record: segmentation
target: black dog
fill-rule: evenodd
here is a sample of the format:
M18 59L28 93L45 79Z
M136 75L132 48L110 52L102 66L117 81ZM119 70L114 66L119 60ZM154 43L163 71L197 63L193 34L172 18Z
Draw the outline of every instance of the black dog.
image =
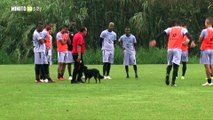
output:
M94 69L93 67L93 69L89 69L85 66L83 66L83 70L85 77L85 82L86 82L88 78L88 83L90 83L90 80L93 76L96 81L96 84L98 79L100 84L102 82L99 80L104 78L104 77L100 75L100 73L98 69Z

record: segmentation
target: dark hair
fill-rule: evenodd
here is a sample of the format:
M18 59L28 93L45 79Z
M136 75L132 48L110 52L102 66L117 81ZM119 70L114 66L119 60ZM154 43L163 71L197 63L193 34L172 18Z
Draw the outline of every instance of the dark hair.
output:
M80 30L80 32L83 32L87 30L87 28L86 27L82 27Z
M67 25L63 25L61 28L61 30L65 28L69 28L68 27Z
M132 29L128 26L126 26L125 29Z
M183 24L181 20L179 19L175 19L174 21L174 25L182 25Z
M74 19L72 19L71 22L76 22L76 20Z
M38 21L36 26L38 27L39 26L44 25L42 21Z
M212 17L208 17L206 18L209 22L208 23L212 25L213 23L213 18Z

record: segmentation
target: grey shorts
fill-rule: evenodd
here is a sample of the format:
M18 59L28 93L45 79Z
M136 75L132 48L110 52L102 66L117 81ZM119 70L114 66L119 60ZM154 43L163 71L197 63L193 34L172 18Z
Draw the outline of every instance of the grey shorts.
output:
M181 62L188 62L188 52L182 52L181 57Z
M68 52L58 52L58 63L67 63L68 59Z
M211 64L212 66L213 62L213 50L203 50L205 51L201 51L200 62L200 64Z
M45 54L45 52L35 52L34 55L34 63L37 64L48 64L47 58Z
M167 57L168 65L172 65L173 63L179 65L180 65L181 57L181 53L182 53L181 49L168 49L167 53L168 53Z
M136 55L135 57L136 53L134 52L126 52L124 49L124 65L136 65Z
M71 51L68 51L68 57L66 63L73 63L74 61L73 56Z
M113 63L114 61L114 51L106 50L102 50L103 63Z

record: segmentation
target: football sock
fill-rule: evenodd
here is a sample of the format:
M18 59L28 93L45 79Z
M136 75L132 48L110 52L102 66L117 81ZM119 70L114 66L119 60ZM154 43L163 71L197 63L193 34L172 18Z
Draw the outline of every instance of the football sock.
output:
M133 65L133 68L135 72L135 75L138 76L137 73L137 65Z
M182 62L183 65L182 70L182 76L185 76L186 71L187 67L186 62Z
M175 83L176 77L177 77L178 69L179 65L175 64L173 64L173 72L172 81L172 85L176 84Z
M129 77L129 67L127 66L125 66L125 69L127 77Z
M210 83L211 83L211 78L207 80L209 84Z
M111 66L111 65L112 64L108 63L107 70L107 75L108 77L110 72Z
M104 63L103 66L103 75L105 76L106 75L107 67L107 63Z
M166 76L169 76L172 68L172 65L168 65L167 67Z
M39 75L40 77L40 66L36 64L35 67L35 74L36 80L40 80Z

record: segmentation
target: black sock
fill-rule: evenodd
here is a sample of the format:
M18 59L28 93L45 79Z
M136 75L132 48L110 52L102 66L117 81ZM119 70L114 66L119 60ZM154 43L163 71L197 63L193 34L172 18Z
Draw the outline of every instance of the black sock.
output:
M38 82L40 79L40 65L37 65L36 63L35 68L35 77Z
M169 76L172 68L172 65L168 65L167 67L166 76Z
M107 63L103 63L103 75L105 76L106 75L107 67Z
M108 77L110 72L111 66L111 65L112 64L108 63L107 70L107 75Z
M182 76L186 76L185 75L187 68L187 64L186 66L187 63L186 62L182 62L183 65L182 70Z
M207 80L209 84L210 83L211 83L211 78Z
M133 68L135 72L135 76L137 77L138 76L137 73L137 65L133 65Z
M125 69L127 77L129 77L129 70L128 66L125 66Z
M58 74L58 78L61 78L61 74L59 72Z
M175 83L178 71L178 69L179 65L175 64L173 64L173 72L172 81L172 85L176 84Z

